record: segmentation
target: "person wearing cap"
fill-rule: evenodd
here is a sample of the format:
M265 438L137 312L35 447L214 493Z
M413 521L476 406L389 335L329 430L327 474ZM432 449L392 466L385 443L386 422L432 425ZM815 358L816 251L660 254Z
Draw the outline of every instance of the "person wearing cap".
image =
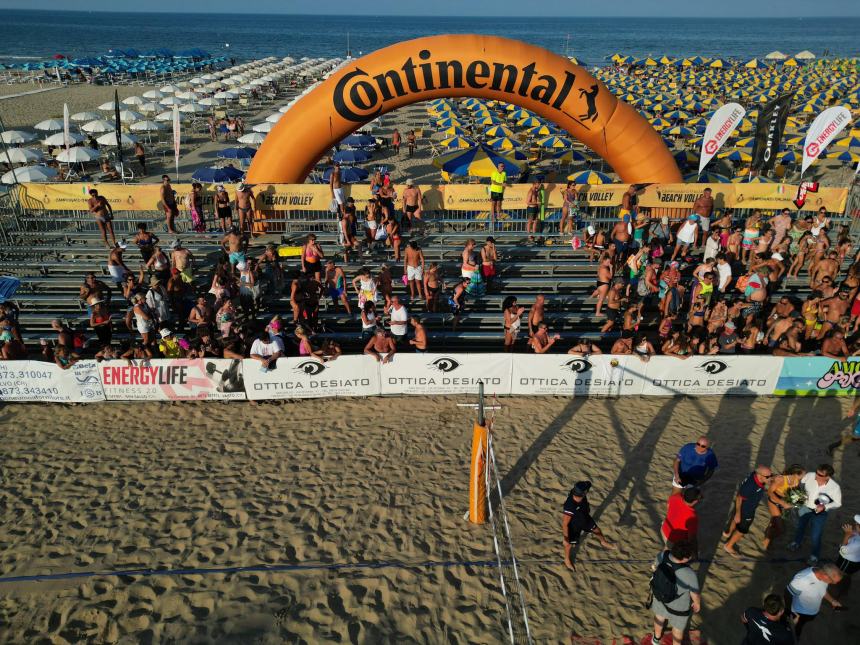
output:
M185 349L181 346L180 341L174 334L171 329L165 327L159 330L160 339L158 343L158 348L162 357L167 359L182 358L185 356Z
M737 346L740 339L739 335L737 333L735 324L732 320L728 320L725 324L721 333L717 339L720 354L733 354L737 353Z
M171 314L169 306L169 298L161 279L157 276L150 277L150 287L146 293L145 298L146 304L154 315L157 321L161 324L168 324L171 320Z
M247 242L247 237L240 234L238 229L233 226L227 232L221 240L221 246L227 256L231 268L235 268L237 264L246 260Z
M254 214L255 196L250 186L244 183L239 183L236 188L235 201L239 215L239 229L241 233L249 232L252 236L256 236L254 229Z
M504 163L498 162L496 170L490 175L490 185L491 219L496 218L501 215L501 211L505 188L507 183L507 176Z
M736 558L740 555L734 546L748 533L753 521L756 510L766 493L766 489L773 476L771 469L766 466L758 465L755 470L748 475L740 485L735 496L734 514L730 517L728 525L722 536L727 541L723 548L727 553Z
M218 185L216 191L215 202L216 212L219 219L220 226L220 230L225 232L229 230L233 227L233 215L230 196L223 185Z
M564 503L562 525L564 552L564 561L566 568L575 570L574 562L571 558L571 549L578 544L583 532L595 535L603 547L611 549L616 546L607 539L590 514L590 505L586 496L592 485L589 480L576 482Z
M285 353L285 347L283 341L279 336L270 336L268 331L264 329L258 335L251 345L249 357L260 362L261 366L259 371L267 372L274 368L277 360Z
M414 223L413 218L420 223L422 214L421 207L423 198L420 188L415 185L412 178L407 178L405 188L402 195L402 211L406 218L406 227L411 228Z

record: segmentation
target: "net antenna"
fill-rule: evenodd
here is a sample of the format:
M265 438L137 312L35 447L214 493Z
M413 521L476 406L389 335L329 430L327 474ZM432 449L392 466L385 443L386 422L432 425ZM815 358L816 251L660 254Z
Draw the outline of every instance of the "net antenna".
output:
M495 411L501 408L495 395L491 407L484 404L484 383L479 381L478 400L477 404L457 404L461 407L470 407L477 410L478 417L477 426L487 428L486 455L484 461L484 485L486 500L487 518L493 534L493 543L496 556L502 595L504 599L508 634L511 645L532 645L533 641L530 633L527 606L521 582L512 540L493 448L493 427L495 420ZM487 410L491 411L491 418L487 419L485 414Z

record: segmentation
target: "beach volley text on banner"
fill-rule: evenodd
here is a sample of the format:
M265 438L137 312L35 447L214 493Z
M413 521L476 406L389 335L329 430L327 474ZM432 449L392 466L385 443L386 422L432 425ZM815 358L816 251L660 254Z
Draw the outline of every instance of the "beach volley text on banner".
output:
M203 359L157 359L142 361L112 361L99 363L99 370L106 398L110 400L217 400L245 398L242 365L240 360L207 358Z

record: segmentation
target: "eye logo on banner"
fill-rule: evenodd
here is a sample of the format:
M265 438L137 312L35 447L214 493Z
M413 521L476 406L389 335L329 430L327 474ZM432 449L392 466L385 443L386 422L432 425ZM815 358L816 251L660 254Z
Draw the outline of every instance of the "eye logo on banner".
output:
M715 375L721 373L727 369L728 369L728 365L725 362L717 360L709 360L704 363L700 365L697 369L701 370L711 375Z
M312 360L307 360L295 366L293 369L300 372L313 376L317 375L323 372L326 368L325 364Z
M457 369L461 364L455 359L448 357L441 357L433 361L429 366L443 373L448 373Z
M822 111L809 127L804 143L804 151L801 169L801 175L818 158L821 153L832 141L851 121L851 111L842 106L835 106Z
M563 364L563 367L566 367L572 371L580 374L591 370L593 366L587 359L581 358L583 359L577 359L571 360Z

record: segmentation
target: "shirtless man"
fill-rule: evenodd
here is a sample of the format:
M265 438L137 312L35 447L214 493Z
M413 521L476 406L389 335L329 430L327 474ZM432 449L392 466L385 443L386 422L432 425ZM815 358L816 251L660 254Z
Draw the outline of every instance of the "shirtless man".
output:
M710 220L713 212L714 202L712 195L712 189L707 186L693 204L692 208L692 212L699 215L701 229L703 234L700 239L703 243L707 236L710 229Z
M631 237L630 215L625 215L622 220L616 223L613 227L610 234L610 238L614 245L616 250L615 261L620 267L626 260L627 254Z
M529 189L526 197L527 205L527 221L526 232L529 233L529 242L534 242L534 237L539 231L539 219L541 203L542 188L540 179L535 179Z
M810 287L819 282L826 276L831 278L834 283L839 270L839 264L837 258L838 254L835 250L829 252L826 257L817 262L810 272Z
M175 225L175 218L179 215L178 206L176 200L176 194L170 182L170 178L167 174L161 176L162 182L160 189L160 197L166 218L167 233L176 234Z
M789 209L784 208L780 213L771 219L769 223L774 233L774 237L772 241L772 247L774 248L778 247L787 234L789 229L792 225L792 221Z
M632 221L635 214L638 201L637 191L634 185L630 185L622 196L622 201L619 212L619 216L622 220L626 214L630 217L630 221Z
M426 300L429 298L424 290L424 282L423 278L425 269L425 260L423 252L415 240L411 240L408 244L404 256L404 272L407 277L407 282L409 289L410 300L417 298L422 298Z
M825 322L825 327L824 331L834 328L838 328L842 320L847 314L851 305L850 294L846 291L840 289L836 295L821 301L821 314Z
M410 319L410 323L413 329L413 338L409 340L409 344L415 348L416 353L425 353L427 348L427 336L426 331L419 317L413 315Z
M246 221L247 223L247 229L253 237L257 235L254 231L254 211L255 197L250 186L243 183L239 183L236 189L236 198L235 198L237 209L239 213L239 231L244 234L246 230Z
M334 259L329 259L326 264L324 276L324 285L328 294L332 301L335 311L339 300L343 304L347 313L351 315L351 309L347 295L347 283L345 274L342 268L336 265Z
M343 208L344 208L345 200L341 177L341 166L339 161L335 161L330 175L329 184L331 195L337 206L340 217L342 217L344 213Z
M539 326L544 320L544 314L545 298L541 293L535 296L535 301L530 309L528 319L528 335L531 336L535 335Z
M603 303L608 294L610 285L614 275L612 258L608 252L603 252L598 265L597 276L597 284L595 290L590 297L597 297L595 316L600 316Z
M574 342L574 345L566 352L570 355L586 356L593 355L601 355L602 353L599 347L595 344L583 339Z
M221 239L221 246L228 255L229 262L231 269L235 271L236 264L246 261L247 240L244 236L240 234L238 229L235 226L230 228L226 235Z
M190 251L182 246L181 241L177 239L173 244L173 249L171 253L171 263L173 268L177 270L182 281L187 284L191 284L193 280L192 269L194 258Z
M839 329L835 329L824 340L821 347L821 355L830 358L844 361L848 361L849 352L844 337L843 331Z
M489 290L491 281L496 275L496 264L498 257L494 236L487 237L484 245L481 250L481 258L482 264L480 270L486 282L487 290Z
M546 353L560 338L560 334L549 335L546 323L540 322L535 331L534 335L528 339L528 343L536 353L541 354Z
M365 346L363 353L374 357L375 359L383 364L391 362L396 352L396 347L393 340L384 329L378 327L374 335Z
M112 208L108 201L104 197L100 195L96 189L89 190L90 197L88 200L88 209L94 216L102 236L105 246L110 249L116 246L116 240L112 224L113 214ZM109 231L113 245L108 244L107 237Z
M406 179L406 186L402 195L402 211L406 217L407 226L411 228L413 224L413 217L418 223L422 220L421 216L422 194L419 187L415 186L412 178Z
M625 299L624 292L624 284L620 281L614 282L608 292L607 301L607 320L601 329L602 334L609 331L622 319L621 309Z

